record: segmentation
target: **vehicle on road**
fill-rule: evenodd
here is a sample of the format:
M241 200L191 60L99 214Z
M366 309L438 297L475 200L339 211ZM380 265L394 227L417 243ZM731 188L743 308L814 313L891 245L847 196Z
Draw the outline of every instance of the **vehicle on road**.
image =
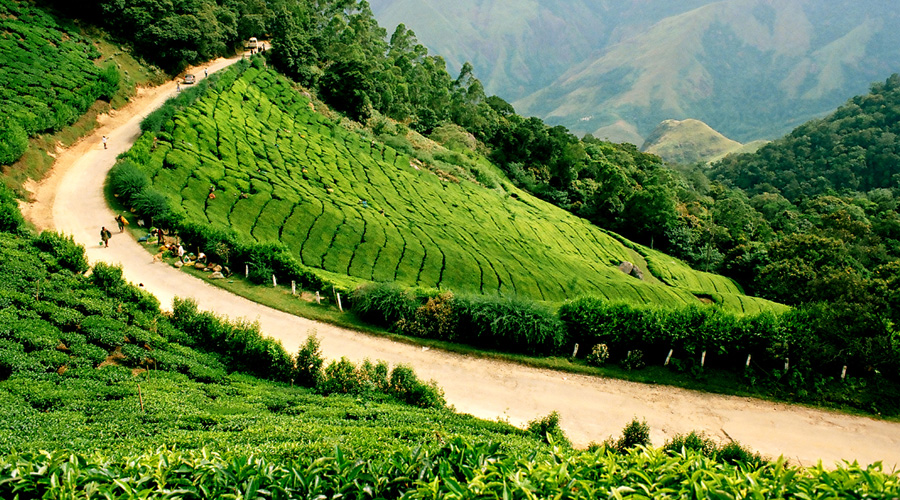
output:
M191 74L186 74L183 80L183 84L193 84L197 81L195 75Z

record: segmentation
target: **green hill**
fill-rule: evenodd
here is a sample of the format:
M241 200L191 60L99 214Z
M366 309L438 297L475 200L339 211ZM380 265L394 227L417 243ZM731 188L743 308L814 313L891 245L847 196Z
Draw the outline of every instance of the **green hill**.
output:
M93 43L69 22L60 20L32 4L7 0L0 3L0 109L4 110L0 122L0 165L9 165L21 157L28 145L28 137L37 133L56 131L74 122L99 98L110 99L118 89L120 74L114 65L106 64L101 68L99 63L100 53Z
M853 98L827 117L805 123L786 136L767 145L755 153L729 157L714 165L714 176L752 193L779 193L791 201L838 192L864 192L896 188L896 177L900 172L900 156L896 151L896 138L900 131L900 76L894 74L884 82L872 85L870 93Z
M232 228L246 240L264 243L282 241L298 261L329 278L357 283L368 281L394 281L404 285L489 294L499 293L555 303L587 293L630 302L674 305L697 303L696 294L743 295L731 280L695 271L668 259L656 275L669 276L668 267L677 268L684 280L639 280L617 269L623 260L640 264L649 249L634 245L633 251L597 227L513 187L481 159L454 158L483 178L483 182L460 180L450 173L452 164L432 161L433 166L343 127L310 110L310 101L274 72L244 67L230 72L191 106L162 125L161 133L144 135L128 157L139 163L156 188L184 208L186 220ZM747 312L774 307L768 302L746 298Z
M727 138L699 120L688 119L683 121L673 120L665 120L649 135L641 147L641 151L656 154L669 163L689 164L708 161L713 158L719 157L740 149L743 145Z
M683 436L663 449L636 448L647 436L637 421L623 437L585 451L569 449L554 415L534 421L527 430L458 414L441 407L419 408L399 403L422 386L408 370L370 363L357 367L343 360L315 370L316 351L312 343L293 360L276 343L262 339L252 326L229 324L182 301L171 316L160 313L159 304L144 291L122 281L120 269L98 264L90 278L80 273L87 267L83 250L68 238L48 233L33 238L21 227L4 218L0 234L0 451L0 496L7 498L295 498L299 497L388 498L443 498L450 495L547 496L567 490L572 498L596 498L628 489L682 495L695 491L697 471L702 471L705 487L735 494L753 489L791 494L823 489L838 496L860 491L891 496L898 493L897 478L875 466L848 465L833 471L767 464L735 444L719 447L697 435ZM0 187L0 214L15 205L8 192ZM313 374L314 389L284 382L287 376L304 383Z

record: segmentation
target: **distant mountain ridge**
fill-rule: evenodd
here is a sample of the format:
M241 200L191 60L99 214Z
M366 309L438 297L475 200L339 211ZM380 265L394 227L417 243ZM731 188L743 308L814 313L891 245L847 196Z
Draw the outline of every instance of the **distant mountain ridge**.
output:
M550 124L562 124L577 134L591 133L598 137L639 144L662 120L697 118L729 137L742 142L779 136L808 120L830 112L852 95L865 92L870 82L883 79L900 68L900 16L894 3L882 0L861 4L844 0L747 0L668 2L657 0L634 0L622 3L548 0L531 0L519 3L466 0L449 5L429 0L374 0L371 8L389 31L400 21L416 32L421 43L447 59L451 72L462 60L470 60L487 90L513 102L519 113L541 117Z

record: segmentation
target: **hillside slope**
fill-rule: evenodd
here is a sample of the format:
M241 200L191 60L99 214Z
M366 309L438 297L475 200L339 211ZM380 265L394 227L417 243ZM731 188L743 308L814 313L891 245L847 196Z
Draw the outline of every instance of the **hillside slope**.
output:
M900 131L900 75L894 74L885 81L873 84L869 93L852 98L836 111L825 118L805 123L784 137L765 146L756 153L729 157L714 165L714 177L724 180L753 194L778 192L791 201L838 192L866 192L896 188L896 176L900 173L900 155L896 150L896 139Z
M338 125L311 111L309 101L273 72L243 67L228 74L188 109L161 125L159 134L146 134L128 156L151 178L154 188L168 195L184 209L187 220L234 228L243 239L265 243L280 241L306 266L324 271L326 278L350 277L352 284L367 281L394 281L407 286L438 287L473 293L513 295L556 303L584 294L600 294L614 300L674 305L696 303L695 293L717 296L722 304L747 313L776 306L744 296L733 282L720 276L692 271L681 262L665 262L666 276L681 276L681 280L658 284L626 275L617 268L624 261L637 261L631 251L606 232L502 181L491 190L476 182L463 180ZM490 165L472 166L484 175ZM649 252L635 245L638 254Z
M740 142L779 135L839 104L846 96L858 93L870 82L892 73L900 60L897 39L899 18L891 2L874 2L861 9L853 2L761 2L757 0L738 0L711 4L667 19L640 34L575 67L545 89L514 103L521 112L542 116L550 122L563 124L575 131L591 132L598 137L633 139L633 135L616 124L619 119L635 126L638 134L643 137L661 120L694 117Z
M549 123L564 125L577 134L592 133L597 137L640 144L661 120L696 118L738 142L773 138L814 117L830 111L849 96L863 92L869 82L885 78L900 66L900 18L892 1L868 1L864 7L848 0L783 1L745 0L677 2L652 1L607 3L533 2L512 5L470 1L447 5L434 1L382 0L373 2L373 9L383 25L392 26L402 22L415 31L422 43L444 56L454 70L461 61L471 61L487 90L511 101L522 115L537 115Z
M671 163L688 164L700 162L706 162L714 158L723 156L730 152L738 150L743 146L739 143L727 138L699 120L689 119L685 120L665 120L648 136L645 142L641 147L641 151L658 155L666 161Z

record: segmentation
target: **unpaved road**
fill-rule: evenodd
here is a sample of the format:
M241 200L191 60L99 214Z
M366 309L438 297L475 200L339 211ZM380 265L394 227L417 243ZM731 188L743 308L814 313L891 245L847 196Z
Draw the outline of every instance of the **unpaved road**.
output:
M698 430L722 442L732 438L770 457L784 456L796 464L813 465L820 459L828 468L843 459L869 463L882 460L889 470L900 464L900 424L746 398L722 396L666 387L555 372L417 347L289 315L237 297L159 262L153 264L151 255L128 235L116 232L113 212L106 206L101 188L116 156L127 149L138 136L140 120L176 92L173 83L141 92L128 106L102 118L100 129L59 155L53 171L43 182L30 186L35 202L22 208L25 216L41 229L53 229L71 235L86 248L91 263L102 261L122 266L127 280L142 284L170 308L174 296L194 298L201 308L259 323L265 334L281 340L289 352L295 352L310 331L316 331L322 340L323 353L329 358L378 359L411 365L422 378L436 380L446 393L447 401L460 411L491 420L502 419L518 425L556 410L560 413L562 427L577 446L615 435L635 416L648 420L653 443L660 445L675 434ZM108 249L98 246L100 226L110 227L114 234ZM210 72L237 60L233 59L212 62ZM100 138L108 135L109 150L104 150ZM202 75L202 67L193 72Z

